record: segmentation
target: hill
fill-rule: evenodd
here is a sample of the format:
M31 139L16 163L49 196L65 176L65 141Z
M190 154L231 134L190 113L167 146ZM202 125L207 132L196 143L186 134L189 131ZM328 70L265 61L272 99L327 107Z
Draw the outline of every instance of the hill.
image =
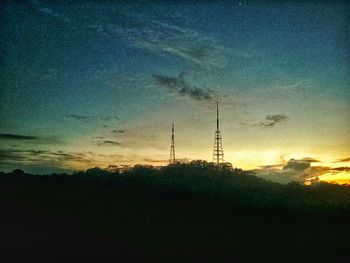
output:
M7 225L7 231L3 231L0 243L3 255L23 255L27 253L40 254L44 252L49 255L58 253L80 255L111 255L115 256L149 254L166 257L171 254L201 257L217 255L251 257L257 254L282 259L289 254L296 256L302 254L316 256L325 259L346 259L345 249L348 245L349 230L346 226L350 218L350 187L322 183L311 187L294 183L283 185L263 180L246 171L225 166L218 169L210 163L197 161L189 164L179 164L158 168L138 165L123 171L108 171L98 168L71 174L57 174L44 176L26 174L19 170L12 173L0 175L0 197L2 209L1 225Z

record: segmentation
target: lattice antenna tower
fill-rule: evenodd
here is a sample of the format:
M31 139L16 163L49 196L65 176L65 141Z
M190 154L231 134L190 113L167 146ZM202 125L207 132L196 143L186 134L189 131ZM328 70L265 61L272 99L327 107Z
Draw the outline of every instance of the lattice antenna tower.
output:
M171 140L170 153L169 164L175 164L175 151L174 136L174 123L172 123L172 129Z
M214 145L213 156L213 160L214 164L219 165L219 164L224 162L224 154L222 146L222 138L220 129L219 124L219 115L218 100L217 103L217 125L215 133Z

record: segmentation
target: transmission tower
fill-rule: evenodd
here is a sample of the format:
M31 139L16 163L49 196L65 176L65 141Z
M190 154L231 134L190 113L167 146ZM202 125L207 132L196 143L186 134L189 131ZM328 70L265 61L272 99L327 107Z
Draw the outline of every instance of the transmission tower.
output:
M175 152L174 137L174 123L172 123L172 129L171 142L170 153L169 164L175 164Z
M213 160L214 164L219 165L219 164L224 162L224 154L222 146L222 139L221 132L219 126L219 117L218 100L217 103L217 125L215 133L214 145L213 156Z

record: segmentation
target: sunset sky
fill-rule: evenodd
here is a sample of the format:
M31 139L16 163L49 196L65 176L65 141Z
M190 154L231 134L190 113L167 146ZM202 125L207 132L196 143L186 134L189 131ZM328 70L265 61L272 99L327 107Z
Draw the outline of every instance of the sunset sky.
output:
M175 123L176 158L183 161L202 159L211 161L214 140L216 99L220 103L221 123L225 161L243 169L254 169L257 174L269 179L282 182L319 177L327 181L350 182L350 80L349 17L350 5L339 1L318 4L307 1L303 3L285 3L254 1L117 1L63 1L31 1L5 1L0 4L1 81L0 112L0 170L8 172L18 167L28 172L39 173L70 171L101 166L143 163L141 164L165 165L169 159L171 122Z

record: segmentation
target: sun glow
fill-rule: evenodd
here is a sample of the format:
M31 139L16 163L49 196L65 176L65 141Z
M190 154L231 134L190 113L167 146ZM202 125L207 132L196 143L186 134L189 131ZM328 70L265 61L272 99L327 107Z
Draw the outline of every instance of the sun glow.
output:
M348 171L340 171L338 172L329 172L322 175L318 176L319 181L328 182L326 183L343 184L350 184L350 172ZM313 180L314 180L318 177L317 176L307 180L305 183L307 185L311 185Z
M322 182L323 181L330 183L345 184L350 184L350 172L346 171L343 171L334 173L333 172L324 174L324 175L319 176L319 178Z

